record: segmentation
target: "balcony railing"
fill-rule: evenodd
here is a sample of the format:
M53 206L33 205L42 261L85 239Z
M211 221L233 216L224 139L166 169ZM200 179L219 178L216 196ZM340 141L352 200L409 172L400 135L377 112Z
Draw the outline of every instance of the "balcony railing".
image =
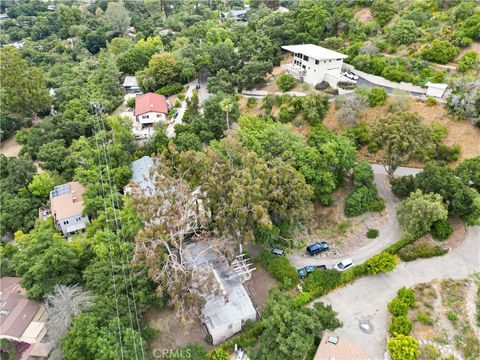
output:
M285 70L296 78L299 79L305 77L306 73L306 70L299 66L291 63L289 64L282 64L281 67L285 69Z

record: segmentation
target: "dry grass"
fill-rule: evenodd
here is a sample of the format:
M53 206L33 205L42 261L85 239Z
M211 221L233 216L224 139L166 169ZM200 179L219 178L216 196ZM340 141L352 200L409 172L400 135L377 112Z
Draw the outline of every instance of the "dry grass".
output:
M358 11L354 14L355 19L362 23L368 23L372 21L373 21L374 18L369 8L363 8Z

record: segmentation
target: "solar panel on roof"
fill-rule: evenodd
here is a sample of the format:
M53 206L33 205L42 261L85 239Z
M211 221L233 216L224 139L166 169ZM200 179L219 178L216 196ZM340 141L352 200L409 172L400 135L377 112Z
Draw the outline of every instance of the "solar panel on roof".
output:
M55 186L53 191L52 192L52 198L63 195L68 194L71 192L70 189L69 184L64 184L56 186Z

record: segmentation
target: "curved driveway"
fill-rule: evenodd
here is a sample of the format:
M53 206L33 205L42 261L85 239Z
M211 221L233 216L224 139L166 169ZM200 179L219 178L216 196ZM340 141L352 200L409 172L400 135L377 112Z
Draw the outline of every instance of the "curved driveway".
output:
M286 255L294 268L300 268L309 265L325 265L328 267L332 267L344 258L348 257L353 259L356 264L362 263L371 257L379 253L388 246L401 239L403 233L396 218L396 207L398 200L391 192L387 175L382 165L372 165L375 177L375 181L380 195L385 199L385 203L390 215L388 223L379 228L380 236L374 239L366 245L353 251L352 253L341 256L328 256L328 253L318 257L313 257L305 255L296 254ZM400 176L417 174L421 169L401 167L397 169L395 175Z

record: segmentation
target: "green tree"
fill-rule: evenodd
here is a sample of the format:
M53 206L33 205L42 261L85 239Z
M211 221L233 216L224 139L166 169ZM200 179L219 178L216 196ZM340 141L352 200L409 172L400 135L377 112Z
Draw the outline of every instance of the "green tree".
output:
M28 188L33 195L44 200L48 199L50 192L53 191L54 187L59 184L63 183L63 179L55 173L49 172L44 172L37 174L33 177L32 182L28 186Z
M415 22L411 20L400 20L395 23L392 27L388 29L388 38L389 42L395 45L408 45L416 41L420 34L419 28Z
M211 93L215 94L219 93L232 94L235 92L235 80L231 73L224 69L220 69L215 76L208 77L207 84L207 90Z
M21 232L15 233L15 239L18 245L18 251L13 258L13 265L16 271L22 278L21 284L27 291L27 296L32 299L40 300L47 294L53 291L56 284L71 285L80 282L79 263L80 252L73 244L66 241L55 229L53 225L53 218L46 221L38 220L34 229L28 235Z
M149 62L148 68L142 71L137 74L138 80L140 85L145 92L153 91L174 81L178 78L178 69L175 57L169 53L165 52L164 53L156 54L152 56Z
M380 144L384 150L384 155L382 161L389 176L393 176L396 169L410 160L413 156L417 156L423 152L431 146L431 142L429 129L422 125L420 116L416 113L395 113L385 118L381 118L374 124L373 131L373 136Z
M220 107L223 112L225 113L226 117L226 119L227 129L230 130L230 124L229 117L230 113L234 110L235 99L233 99L230 97L225 97L220 103Z
M236 83L238 87L238 91L240 92L244 89L248 90L257 87L262 86L265 82L265 78L268 73L272 70L273 66L271 62L267 61L262 61L254 59L249 63L243 66L238 72L236 78Z
M214 350L207 356L207 360L230 360L230 353L225 350L221 348L218 348Z
M51 98L45 83L42 71L38 68L29 66L16 49L10 46L0 49L0 70L2 74L2 90L0 93L0 101L2 104L2 108L12 113L27 115L34 117L38 114L49 110L51 105Z
M60 173L64 170L65 166L64 165L65 161L70 151L66 148L63 140L52 140L54 141L45 144L40 147L38 154L38 159L42 162L41 166L46 170L52 171L56 171Z
M443 64L445 64L454 59L458 53L459 49L446 40L434 39L431 44L423 49L421 53L422 57L426 60Z
M440 195L432 193L425 194L420 190L416 190L415 192L411 193L409 197L400 203L397 208L397 217L400 224L406 233L411 236L417 238L429 232L433 223L439 220L445 220L448 215L448 211L444 206Z
M391 20L395 13L395 10L393 6L389 1L381 0L374 0L370 8L375 18L375 19L380 26L384 26L385 24Z
M392 271L396 266L397 260L395 255L392 255L386 252L381 252L383 253L378 254L366 261L367 271L370 275L374 275L381 272L384 273Z
M467 159L463 161L459 164L455 170L455 174L461 179L466 186L471 186L480 192L480 156L478 156L473 158Z
M370 107L374 107L384 105L388 95L386 91L382 88L373 88L369 91L368 96L368 100Z
M105 20L112 34L117 35L122 35L126 33L130 25L131 18L130 18L129 13L125 8L122 2L109 2L106 10L104 16L105 16Z
M478 66L479 61L477 52L473 51L468 51L461 57L458 63L458 67L461 72L465 72L471 69L476 69Z
M148 64L150 59L154 54L158 52L163 48L163 44L161 39L158 35L154 37L150 37L145 40L141 39L136 44L132 46L126 51L118 55L117 62L119 68L122 73L127 74L133 75L138 71L144 69Z
M316 303L312 309L301 305L296 305L292 297L286 294L282 294L279 290L273 289L270 293L262 316L265 325L265 329L260 337L260 345L252 351L252 359L256 360L279 359L277 360L300 359L304 359L309 352L315 347L314 341L314 337L322 331L326 329L333 330L342 325L336 318L335 313L330 306L326 306L321 303Z
M391 356L392 360L415 360L420 353L418 340L417 341L410 336L399 334L396 336L391 338L387 344L387 348Z
M302 98L302 107L304 115L304 119L310 124L313 125L320 124L323 120L328 110L328 96L324 95L314 94L309 94Z
M295 80L293 76L289 74L284 73L279 76L276 81L277 86L278 86L281 91L285 92L291 89L295 86Z

